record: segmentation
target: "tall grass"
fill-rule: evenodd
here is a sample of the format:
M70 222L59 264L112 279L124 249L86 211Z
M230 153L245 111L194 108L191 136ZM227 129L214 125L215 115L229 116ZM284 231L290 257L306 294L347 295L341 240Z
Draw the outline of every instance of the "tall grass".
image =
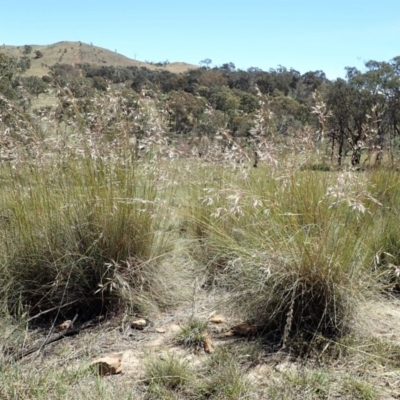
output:
M380 290L378 272L373 269L374 251L369 227L380 209L380 203L368 190L368 181L352 173L337 174L306 171L256 169L242 177L235 176L221 190L211 185L207 192L208 196L192 200L197 206L191 208L193 234L201 239L203 251L198 253L209 266L209 270L218 284L228 288L232 293L229 303L249 320L257 324L264 333L284 344L291 337L301 335L311 339L318 333L330 337L344 334L348 330L357 303L373 292Z
M7 219L3 225L0 257L1 273L0 296L8 305L8 309L13 313L21 304L28 305L31 314L72 303L72 309L90 313L114 309L126 301L135 302L143 292L150 290L149 270L156 259L158 263L169 250L166 233L159 233L162 215L156 212L156 174L154 169L139 169L134 161L106 163L99 159L84 158L66 163L42 166L27 164L17 169L2 170L3 177L8 178L9 189L1 194L1 207Z
M375 254L375 267L382 272L383 278L383 282L388 290L399 292L400 288L400 227L396 218L397 213L400 208L400 175L398 171L385 169L384 168L369 172L370 190L382 205L374 217L370 227L372 242Z

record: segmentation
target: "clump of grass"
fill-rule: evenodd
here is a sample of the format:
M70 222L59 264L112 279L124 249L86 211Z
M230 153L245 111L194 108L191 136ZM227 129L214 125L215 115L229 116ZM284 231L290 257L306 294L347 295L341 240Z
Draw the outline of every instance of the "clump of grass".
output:
M370 233L367 228L371 221L371 213L380 207L378 202L369 192L366 182L353 173L333 174L323 174L319 172L298 172L289 170L281 176L257 168L242 180L238 179L226 183L227 189L219 190L215 201L205 199L197 203L200 210L192 207L194 224L202 228L202 246L208 247L213 258L205 261L210 263L214 259L225 259L225 266L218 271L218 281L233 294L228 302L248 320L256 323L265 334L285 345L288 339L300 336L307 340L312 340L319 334L330 338L344 335L350 327L352 316L358 302L378 288L379 284L373 270L373 251L370 245Z
M359 348L362 350L364 358L363 360L368 367L376 366L379 368L386 367L392 369L398 369L400 366L400 346L398 343L388 340L380 338L370 338L366 340L359 340L359 345L352 348L351 351L356 355Z
M207 328L208 324L207 321L202 321L195 318L191 318L189 322L181 328L181 329L178 333L176 338L177 342L191 348L198 348L202 346L206 337L207 333Z
M231 352L225 345L217 348L215 352L211 356L204 367L204 375L198 390L201 394L200 398L209 399L207 398L224 399L238 399L245 398L250 395L253 389L249 381L245 376L236 354Z
M8 306L9 311L14 314L21 303L28 306L30 315L59 306L66 312L69 308L82 313L95 313L114 310L123 305L125 301L138 305L143 294L151 291L151 275L155 273L153 260L157 259L158 265L169 250L166 233L158 234L162 217L157 215L155 177L151 171L139 170L134 162L106 162L88 158L66 164L42 167L35 165L29 165L17 172L11 169L9 177L10 191L2 194L1 202L10 217L2 230L1 261L1 298Z
M292 370L284 371L277 377L272 379L267 391L270 399L278 398L283 399L323 399L329 397L330 387L332 382L329 376L325 371L315 370L309 370L305 368L301 370Z
M380 277L386 291L400 293L400 230L399 225L393 216L400 207L400 174L396 171L381 169L376 169L368 173L370 190L382 205L375 215L369 228L371 235L371 243L375 256L375 266L377 270L381 272Z
M347 378L344 383L344 389L354 398L362 400L373 400L378 399L379 394L376 388L370 383L364 380L352 378Z
M3 369L0 366L0 381L2 398L9 399L14 399L18 398L27 399L62 398L77 399L95 399L126 398L141 398L139 388L133 387L131 382L111 381L105 380L98 376L94 376L91 370L83 366L71 368L66 368L57 363L57 365L45 363L46 367L43 366L43 359L40 364L30 363L22 366L17 364L12 364Z
M339 235L332 225L327 232L322 232L318 243L316 237L308 237L309 232L299 231L290 238L281 237L281 250L272 252L255 253L253 258L240 257L233 261L227 279L236 276L236 293L233 294L236 303L251 320L263 325L266 333L274 333L281 337L281 344L285 343L286 339L302 334L305 338L312 339L318 333L330 337L340 336L347 331L355 307L363 291L370 283L364 273L364 265L369 259L362 254L368 253L361 242L348 233ZM354 287L359 281L363 282L362 287Z
M179 358L175 355L167 353L159 357L152 356L145 362L145 381L148 386L147 390L150 398L175 398L178 393L190 388L194 377L194 375L188 361Z

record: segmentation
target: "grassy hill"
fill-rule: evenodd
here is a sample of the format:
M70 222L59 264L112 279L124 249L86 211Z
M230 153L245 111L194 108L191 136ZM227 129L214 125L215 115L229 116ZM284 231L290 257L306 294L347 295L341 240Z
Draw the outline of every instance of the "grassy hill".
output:
M168 64L164 66L158 66L153 64L131 59L115 52L103 48L80 42L64 41L48 45L31 45L32 49L31 53L27 55L31 60L31 68L24 75L42 76L48 74L50 67L56 63L73 64L86 63L98 65L118 66L125 67L130 66L145 67L154 70L164 70L175 73L180 73L192 69L198 68L197 66L181 62L176 62ZM20 58L24 56L24 45L18 46L11 46L3 45L0 49L0 51L12 56ZM37 59L35 52L40 51L44 56Z

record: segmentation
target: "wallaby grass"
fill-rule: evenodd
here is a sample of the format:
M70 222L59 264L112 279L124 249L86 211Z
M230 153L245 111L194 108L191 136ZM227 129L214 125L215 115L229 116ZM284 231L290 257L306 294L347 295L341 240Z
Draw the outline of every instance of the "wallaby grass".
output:
M57 366L53 368L24 368L17 365L12 365L0 370L1 397L5 399L39 399L43 400L50 399L104 399L116 398L131 399L142 399L142 391L139 385L132 385L132 382L114 382L110 380L105 380L98 376L94 376L92 371L85 367L70 369Z
M159 267L172 250L167 231L163 230L164 212L157 203L156 170L140 170L134 162L108 164L98 160L85 159L61 165L50 165L46 168L33 165L22 167L17 171L11 170L8 178L9 190L1 195L1 208L6 213L1 232L2 240L0 256L1 274L0 296L12 315L22 306L28 306L30 315L58 306L63 307L70 302L74 310L85 310L91 314L114 310L124 304L139 306L145 292L162 303L162 293L151 295L154 274L166 277Z
M230 302L244 317L262 327L267 335L271 334L283 345L290 336L304 335L311 339L320 333L328 337L341 336L348 331L354 311L358 303L373 293L381 290L380 271L373 267L377 249L373 244L377 238L371 228L377 215L381 216L381 204L368 190L368 178L359 176L355 173L326 173L311 171L278 171L259 168L225 183L222 190L210 182L208 189L201 188L207 195L192 197L190 209L192 225L191 230L193 236L199 239L199 250L197 254L208 267L212 280L232 291Z
M383 357L376 355L382 351L376 343L367 341L361 342L355 339L351 343L348 341L336 344L342 348L346 348L348 352L327 361L314 362L311 360L291 359L282 352L282 361L268 359L267 353L255 364L265 369L253 370L254 361L252 357L253 352L261 353L263 348L252 342L222 344L218 346L213 354L207 356L201 355L194 357L192 353L188 353L156 350L142 354L143 364L133 376L97 377L81 358L79 362L66 363L60 358L52 361L43 359L21 364L2 364L0 371L1 394L5 398L73 398L105 399L113 397L148 399L164 398L169 399L244 399L248 398L261 399L321 399L333 397L351 399L381 399L386 388L383 384L388 376L393 376L393 386L396 381L396 369L394 365L386 364ZM65 357L74 359L74 351L71 347Z
M398 344L390 343L386 339L361 337L356 335L349 335L336 341L327 342L319 348L319 355L309 358L297 358L288 362L280 363L268 373L268 378L265 382L265 394L263 398L274 399L320 399L333 398L356 399L369 399L394 398L399 394L395 389L392 394L390 388L397 385L393 382L382 385L382 378L392 376L398 378ZM317 350L317 346L313 346L313 351Z
M282 344L291 336L302 335L311 339L319 333L333 338L348 331L357 302L390 286L396 288L398 227L391 215L397 206L398 174L375 170L369 173L302 171L265 167L247 169L187 163L182 173L182 162L171 163L168 179L191 177L190 182L180 185L165 183L166 163L159 168L132 160L108 162L86 158L47 166L28 164L17 169L2 168L2 181L12 189L1 193L2 222L0 232L2 239L0 256L2 272L1 293L8 311L15 315L28 306L30 315L71 302L73 309L110 310L127 305L140 307L150 297L162 306L173 303L171 293L163 297L168 285L161 281L175 268L165 269L174 259L174 251L188 240L187 254L195 258L196 265L206 265L207 283L213 283L232 292L230 303L247 319L259 325Z
M371 222L371 230L373 233L373 241L372 246L376 255L375 260L375 264L376 268L382 271L383 281L387 290L399 292L400 288L400 228L395 216L400 208L400 174L397 170L383 169L384 168L369 172L370 190L382 205Z

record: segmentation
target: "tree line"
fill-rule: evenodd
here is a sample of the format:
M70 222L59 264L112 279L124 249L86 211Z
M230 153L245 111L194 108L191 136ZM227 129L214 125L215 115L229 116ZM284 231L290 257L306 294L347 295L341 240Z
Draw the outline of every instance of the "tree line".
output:
M255 116L260 114L261 105L267 103L271 119L269 132L279 138L294 135L299 131L309 128L316 132L315 140L324 141L331 158L340 165L346 156L350 156L352 165L358 166L362 161L362 153L380 163L386 149L392 156L400 147L400 56L386 62L368 61L363 71L350 67L346 68L346 79L328 80L323 71L310 71L302 74L294 69L288 69L282 66L266 71L256 68L245 70L236 69L232 62L211 68L205 61L202 67L178 74L162 70L151 70L147 68L107 66L57 64L51 67L49 75L38 77L25 77L21 74L31 66L26 56L16 59L0 53L0 93L7 99L26 101L22 88L34 97L55 87L68 88L70 93L81 100L83 112L89 107L89 99L97 93L123 87L123 93L130 99L140 96L142 91L156 99L159 109L165 116L170 133L186 135L205 135L212 137L222 131L227 131L232 137L245 137L251 134Z

